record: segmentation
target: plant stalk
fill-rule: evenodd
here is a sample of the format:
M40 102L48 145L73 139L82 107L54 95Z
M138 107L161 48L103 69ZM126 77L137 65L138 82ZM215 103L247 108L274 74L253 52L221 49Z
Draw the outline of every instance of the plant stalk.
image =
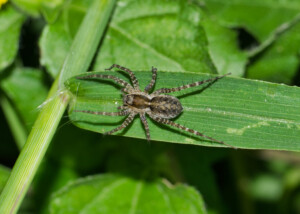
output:
M116 0L95 0L89 9L75 37L69 52L65 60L59 76L55 81L49 93L46 103L42 109L26 142L13 168L9 179L0 197L0 213L5 214L9 213L11 214L16 213L29 187L44 156L68 104L70 99L69 93L64 88L64 81L73 76L84 72L88 69L106 27L115 4Z
M62 116L67 106L69 97L68 92L61 93L53 98L49 96L48 98L49 102L44 106L35 123L25 145L24 146L14 166L9 179L0 197L0 213L16 213L17 210L24 196L27 191L32 180L41 162L54 134ZM50 96L57 88L57 80L51 89Z

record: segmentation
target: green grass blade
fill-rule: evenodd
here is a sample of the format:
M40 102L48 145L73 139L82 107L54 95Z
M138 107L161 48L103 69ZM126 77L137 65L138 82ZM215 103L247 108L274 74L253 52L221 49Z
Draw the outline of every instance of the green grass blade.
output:
M178 96L185 110L174 122L196 130L216 139L236 147L251 149L266 149L300 151L300 96L299 98L300 88L258 81L235 78L228 76L208 85L207 84L172 94ZM112 129L121 124L125 118L96 115L72 111L73 110L84 110L116 112L118 106L122 105L120 87L110 81L104 80L97 81L93 80L80 80L72 77L66 84L74 97L70 117L77 126L93 131L103 133ZM151 136L152 140L176 143L202 145L211 146L221 146L221 145L176 129L161 125L148 118ZM193 82L210 78L211 76L203 74L172 72L165 72L159 71L158 78L155 88L174 87ZM137 117L131 126L118 134L131 137L145 139L145 133L140 121ZM150 82L151 75L150 70L148 75L144 72L135 72L143 88ZM118 76L126 80L126 77L118 72L98 72Z
M0 197L0 213L16 213L21 202L28 188L49 145L58 125L61 118L68 104L68 94L66 93L60 95L53 98L51 95L53 95L57 89L57 84L54 84L48 98L50 100L43 108L37 119L29 136L14 166L9 179Z

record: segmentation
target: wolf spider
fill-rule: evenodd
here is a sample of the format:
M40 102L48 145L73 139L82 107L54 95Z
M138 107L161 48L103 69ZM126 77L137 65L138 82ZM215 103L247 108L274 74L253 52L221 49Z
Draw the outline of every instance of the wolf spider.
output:
M148 123L145 115L147 114L156 122L169 125L191 133L195 135L200 136L227 146L232 147L232 146L208 136L205 135L195 130L188 128L169 120L178 116L183 110L183 108L180 102L176 97L163 94L179 91L217 80L225 76L230 74L230 73L217 77L184 85L174 88L162 88L150 93L149 92L153 87L156 81L157 69L152 66L152 78L149 84L145 87L144 92L140 90L139 82L133 72L129 69L113 63L111 67L104 70L110 70L114 68L117 68L128 73L132 82L133 86L127 82L115 76L102 74L93 74L82 77L76 77L79 79L110 79L123 86L122 90L123 98L123 105L117 108L122 111L116 112L103 112L84 110L73 110L76 112L80 112L98 115L117 116L123 116L128 115L124 122L119 126L110 131L109 131L104 134L111 134L127 127L134 119L138 113L145 129L147 140L150 141L150 135Z

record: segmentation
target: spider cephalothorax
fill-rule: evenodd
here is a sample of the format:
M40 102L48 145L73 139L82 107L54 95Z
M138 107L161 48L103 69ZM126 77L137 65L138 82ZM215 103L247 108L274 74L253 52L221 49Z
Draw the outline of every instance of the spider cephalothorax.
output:
M123 86L122 90L123 96L123 105L118 108L122 111L116 112L100 112L85 110L74 110L77 112L91 113L91 114L115 116L121 116L128 115L125 121L118 127L104 134L111 134L122 129L123 129L131 123L138 113L145 128L147 139L149 142L150 138L150 133L148 124L145 115L148 114L154 121L172 126L191 133L231 147L230 145L205 135L197 131L188 128L169 120L178 116L183 110L181 103L176 97L169 95L165 95L165 93L170 93L201 85L201 84L214 81L228 75L228 74L210 79L196 82L174 88L162 88L150 93L149 92L153 87L155 83L157 74L157 69L152 66L152 78L149 84L145 88L143 92L140 89L139 83L132 71L126 68L116 64L114 64L106 70L110 70L115 67L123 71L127 72L130 76L133 86L132 86L127 82L117 77L111 75L93 74L77 78L82 79L92 79L96 78L107 79L111 79Z

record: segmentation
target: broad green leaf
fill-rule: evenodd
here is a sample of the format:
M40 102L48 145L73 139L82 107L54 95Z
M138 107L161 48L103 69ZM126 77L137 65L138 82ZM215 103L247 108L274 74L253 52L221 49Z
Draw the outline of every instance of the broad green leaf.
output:
M299 130L300 124L300 88L257 81L228 77L219 80L209 85L205 85L172 94L179 97L185 111L174 121L180 124L199 131L214 138L236 147L252 149L300 150L300 134ZM72 93L74 98L70 111L70 119L79 127L93 131L103 133L120 125L124 118L120 117L103 116L77 112L72 110L83 110L116 112L118 106L122 105L120 87L110 81L80 80L75 77L66 82L66 86ZM148 119L152 140L177 143L213 146L222 146L218 143L213 142L167 126L159 124ZM155 88L170 87L176 87L186 83L208 79L211 75L174 72L159 72ZM145 133L140 120L136 119L131 125L119 134L132 137L145 139ZM144 88L149 82L152 74L143 72L134 72ZM117 72L99 72L103 74L110 74L126 79L123 75Z
M138 1L134 0L119 0L106 35L96 57L93 70L102 70L114 63L122 64L135 69L145 70L152 66L158 66L162 69L213 73L211 72L216 72L208 53L206 37L202 27L200 25L202 18L202 14L198 6L189 3L184 0L167 1L157 0ZM68 51L75 32L86 10L86 5L79 1L73 1L64 11L57 22L45 28L40 41L40 45L42 53L41 63L46 66L51 75L55 76L58 72Z
M232 27L240 27L244 28L254 35L258 40L262 42L268 38L272 37L272 33L275 33L276 29L283 27L294 19L300 15L300 1L290 0L283 1L273 0L233 0L229 1L219 0L200 0L200 2L204 2L204 7L207 8L212 17L213 17L219 22L227 26Z
M28 68L15 68L12 72L8 77L1 82L1 86L4 91L9 98L13 103L21 118L28 131L31 129L34 122L39 112L38 106L42 104L45 99L47 95L48 91L47 87L43 83L43 76L41 71L36 69Z
M232 30L226 28L213 21L209 17L203 21L203 26L205 30L208 40L209 45L208 46L211 57L216 67L217 67L218 73L222 74L231 73L235 76L242 76L244 75L247 58L246 53L238 49L237 42L237 37L236 33Z
M7 181L10 174L10 170L2 165L0 165L0 195Z
M300 39L300 22L294 26L290 29L281 35L271 46L257 56L255 61L251 64L249 66L247 73L247 77L250 78L282 83L291 84L297 72L299 67Z
M16 55L18 48L19 38L21 27L22 24L24 20L24 16L12 7L11 5L7 4L1 9L0 14L0 71L2 70L12 63Z
M138 180L128 177L117 175L106 175L92 176L75 181L58 192L53 196L51 205L50 206L50 213L55 214L62 213L66 214L77 213L91 213L95 214L118 213L133 213L131 214L140 213L148 214L157 213L162 213L166 214L171 213L185 213L194 214L206 213L203 200L199 194L194 188L179 184L175 186L164 180L147 181L145 180Z
M119 2L107 33L95 62L94 70L103 70L114 63L125 65L135 70L146 70L152 66L157 66L164 70L189 71L196 72L211 73L216 71L208 54L206 37L203 29L200 25L203 14L198 7L184 0L167 1L157 0L138 1L134 0L121 0Z

